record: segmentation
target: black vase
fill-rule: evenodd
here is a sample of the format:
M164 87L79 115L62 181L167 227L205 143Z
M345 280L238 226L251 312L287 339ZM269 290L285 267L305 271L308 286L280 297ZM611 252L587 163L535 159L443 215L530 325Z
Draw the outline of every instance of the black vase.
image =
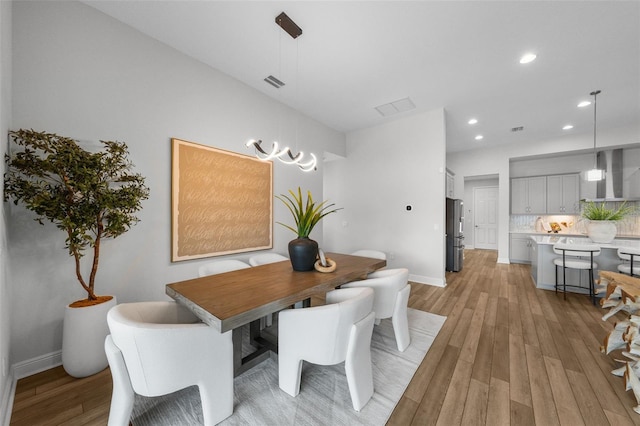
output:
M298 238L289 242L288 247L289 255L291 262L294 271L309 271L314 269L314 265L318 254L318 246L317 242L308 238Z

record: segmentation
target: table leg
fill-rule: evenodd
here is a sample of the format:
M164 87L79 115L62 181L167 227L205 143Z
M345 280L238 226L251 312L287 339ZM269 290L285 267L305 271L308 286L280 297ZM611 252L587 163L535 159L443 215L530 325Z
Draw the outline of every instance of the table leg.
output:
M233 351L234 371L234 378L246 371L264 361L270 357L272 352L277 354L277 342L272 342L263 336L260 329L260 319L249 323L249 330L250 344L257 350L245 356L242 355L243 337L243 326L232 330Z
M242 366L242 327L239 327L232 330L233 355L234 377L240 374L239 372Z

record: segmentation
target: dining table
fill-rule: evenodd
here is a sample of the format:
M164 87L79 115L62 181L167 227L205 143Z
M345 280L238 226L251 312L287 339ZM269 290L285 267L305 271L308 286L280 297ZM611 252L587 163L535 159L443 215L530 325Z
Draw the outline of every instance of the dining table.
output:
M299 302L307 302L314 297L323 297L328 292L348 282L365 279L368 274L386 266L386 260L336 253L326 253L326 257L336 262L337 267L333 272L305 271L294 271L289 260L166 284L166 294L188 309L205 323L222 333L232 331L234 351L234 374L238 375L270 357L272 353L277 353L277 343L264 337L260 331L260 322L261 318L292 306ZM249 324L251 344L258 349L246 356L242 356L242 327Z

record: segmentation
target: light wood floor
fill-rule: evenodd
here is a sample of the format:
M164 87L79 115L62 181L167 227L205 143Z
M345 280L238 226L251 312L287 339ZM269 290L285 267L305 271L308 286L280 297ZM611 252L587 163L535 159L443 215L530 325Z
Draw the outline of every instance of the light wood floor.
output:
M554 292L536 290L530 278L528 265L496 265L496 251L467 250L463 272L447 274L448 287L442 288L413 284L409 306L449 317L389 420L389 425L537 425L640 425L640 415L632 411L635 401L632 393L624 391L623 379L609 374L615 365L612 358L599 352L599 345L616 320L602 321L603 310L590 304L586 296L569 294L566 301ZM60 367L20 380L17 386L11 425L106 425L111 392L111 381L109 369L86 379L71 379Z

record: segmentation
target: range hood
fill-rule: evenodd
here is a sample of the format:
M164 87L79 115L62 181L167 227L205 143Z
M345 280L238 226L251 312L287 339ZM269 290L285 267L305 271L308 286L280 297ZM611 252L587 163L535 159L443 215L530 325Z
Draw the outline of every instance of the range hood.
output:
M599 151L597 154L597 168L606 170L605 179L597 182L596 193L596 198L592 199L587 199L584 201L606 202L640 201L639 199L623 198L623 149L611 149L613 150Z

